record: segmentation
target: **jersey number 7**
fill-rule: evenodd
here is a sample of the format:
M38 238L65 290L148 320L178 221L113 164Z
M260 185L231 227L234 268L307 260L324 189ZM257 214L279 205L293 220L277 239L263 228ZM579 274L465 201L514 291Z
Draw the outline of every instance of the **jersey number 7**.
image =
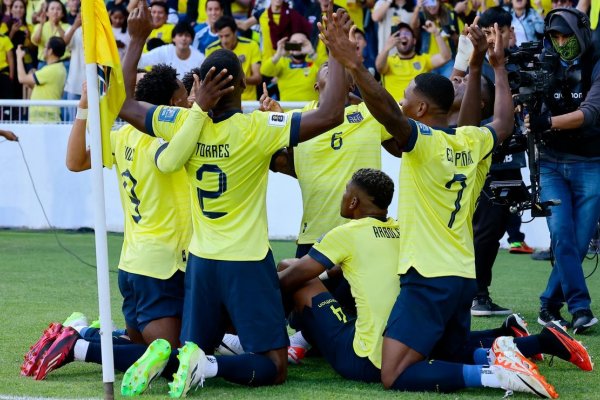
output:
M460 201L462 200L462 195L464 190L467 186L466 180L466 176L462 174L455 174L452 179L445 184L446 189L450 189L455 182L460 184L461 188L457 191L457 197L455 203L455 209L452 211L448 225L451 229L455 221L456 215L459 211L461 207Z

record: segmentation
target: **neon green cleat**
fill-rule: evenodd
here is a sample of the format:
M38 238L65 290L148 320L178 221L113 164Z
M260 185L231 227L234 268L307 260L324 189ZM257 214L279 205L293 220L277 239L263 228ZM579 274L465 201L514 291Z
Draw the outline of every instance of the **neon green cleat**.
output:
M149 346L145 352L126 372L123 377L121 388L121 392L123 396L137 396L144 392L149 386L153 379L160 375L164 369L170 356L171 350L169 342L163 339L155 339Z
M76 327L83 326L89 326L88 320L87 318L83 313L79 312L74 312L61 324L64 326Z
M92 322L89 326L90 328L94 328L99 329L100 327L100 321L98 320L96 320Z
M203 350L198 347L194 342L186 342L184 346L179 349L179 353L177 357L179 361L179 367L177 371L173 376L173 380L169 385L170 389L169 396L175 398L185 397L191 388L199 385L203 387L205 366L208 360Z

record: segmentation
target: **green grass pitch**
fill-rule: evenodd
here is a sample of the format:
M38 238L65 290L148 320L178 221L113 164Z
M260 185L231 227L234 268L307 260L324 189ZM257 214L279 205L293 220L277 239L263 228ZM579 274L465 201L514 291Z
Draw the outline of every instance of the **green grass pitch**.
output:
M74 362L50 374L46 380L39 382L18 375L23 355L51 321L62 321L73 311L82 311L92 319L97 318L98 309L95 269L80 263L60 248L51 232L25 232L5 230L0 232L0 398L29 397L75 398L102 398L102 373L99 365ZM467 390L445 395L429 393L401 393L385 392L379 384L364 384L342 380L322 359L309 359L301 366L290 366L287 382L283 386L251 389L234 385L220 379L206 380L205 387L189 393L189 397L245 399L282 398L309 399L340 398L465 399L500 399L504 393L500 390ZM538 308L538 296L545 284L550 266L548 262L533 261L526 255L512 255L502 249L494 268L493 299L501 305L511 307L525 316L533 333L538 333L541 327L535 322ZM551 364L548 357L540 365L541 371L556 388L562 399L600 399L600 379L597 371L585 373L568 363L556 358ZM115 273L123 235L110 234L108 239L111 270L112 317L117 325L122 326L123 320L120 309L121 301ZM65 246L89 262L94 263L94 235L59 232L58 236ZM600 325L580 338L588 348L593 357L600 355ZM166 398L168 389L167 381L160 377L142 397L146 399ZM276 260L293 256L295 249L294 242L272 242ZM473 329L484 329L500 326L503 317L473 318ZM593 299L600 299L600 270L587 280ZM122 373L116 373L115 394L119 399ZM586 274L592 271L595 261L585 261ZM533 398L527 394L515 393L514 399ZM600 308L592 304L595 315L600 314Z

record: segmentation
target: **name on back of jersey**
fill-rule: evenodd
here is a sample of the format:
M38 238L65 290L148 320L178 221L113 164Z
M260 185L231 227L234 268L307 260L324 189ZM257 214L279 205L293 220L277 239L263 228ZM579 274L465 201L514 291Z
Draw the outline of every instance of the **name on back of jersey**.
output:
M268 119L268 125L271 126L279 127L283 127L286 125L288 116L286 115L288 114L273 112L269 112Z

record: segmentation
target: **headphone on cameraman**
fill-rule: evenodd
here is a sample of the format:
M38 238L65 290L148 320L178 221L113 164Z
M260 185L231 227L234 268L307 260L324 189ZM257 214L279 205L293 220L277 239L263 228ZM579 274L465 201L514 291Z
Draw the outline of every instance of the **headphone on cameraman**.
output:
M577 19L577 28L583 35L587 43L591 43L591 33L590 20L588 16L584 13L574 8L559 8L549 11L544 20L544 27L545 25L544 34L547 35L550 24L551 17L555 14L560 13L566 13L574 15Z

